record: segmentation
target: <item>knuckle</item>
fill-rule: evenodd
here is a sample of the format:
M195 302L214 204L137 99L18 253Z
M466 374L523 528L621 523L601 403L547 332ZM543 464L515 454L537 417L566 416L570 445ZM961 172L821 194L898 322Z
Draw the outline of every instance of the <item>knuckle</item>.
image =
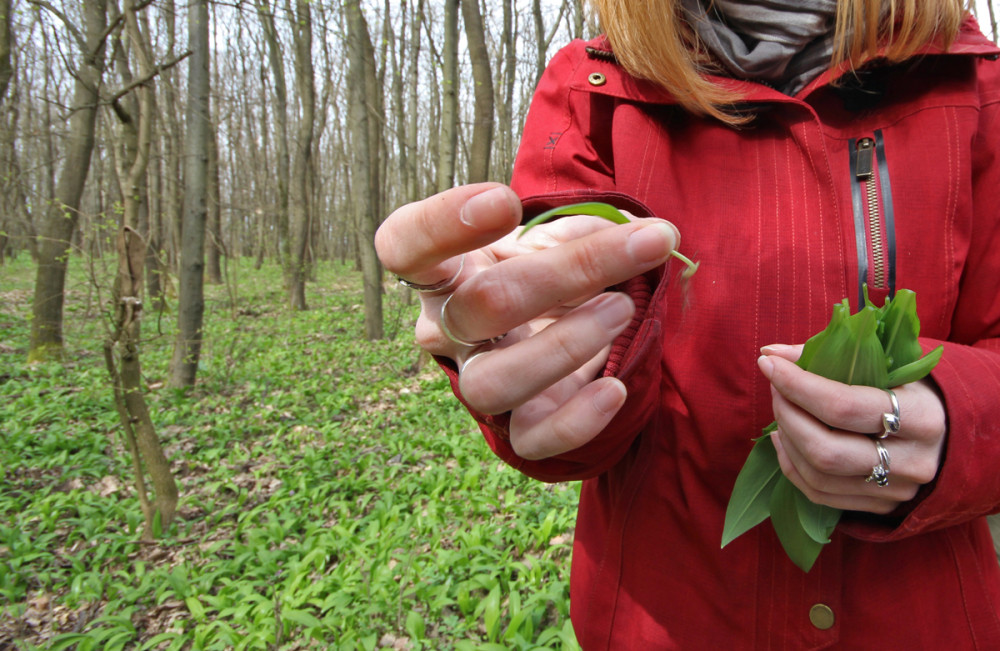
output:
M469 285L468 293L470 304L476 305L475 314L477 322L486 323L503 322L509 315L511 306L516 304L518 288L515 283L506 283L496 274L480 273ZM456 315L454 310L449 309L449 325L454 329Z
M838 470L842 469L845 464L844 454L834 446L822 443L814 443L807 445L804 451L806 457L814 468L819 472L825 474L836 474Z
M587 290L603 288L609 281L609 274L606 268L609 257L603 254L596 242L585 239L578 242L570 251L570 267L576 274L581 290ZM616 260L616 256L609 259Z
M537 460L542 457L538 454L538 449L532 437L523 434L517 435L512 433L510 439L511 446L515 454L520 458L527 460Z
M429 318L423 310L417 320L414 331L415 341L422 348L433 354L437 354L443 352L445 341L439 326L435 321Z
M915 463L908 469L908 473L918 485L922 485L930 483L936 477L938 468L937 465L929 460L922 460ZM914 496L917 490L914 488Z
M854 401L851 399L849 387L845 386L843 387L837 387L830 400L825 403L823 416L821 419L830 424L836 426L841 426L857 418L858 408Z
M459 381L459 387L462 395L470 407L484 414L493 415L503 413L508 410L507 402L504 398L503 387L498 384L494 375L483 372L478 369L471 369L460 374Z

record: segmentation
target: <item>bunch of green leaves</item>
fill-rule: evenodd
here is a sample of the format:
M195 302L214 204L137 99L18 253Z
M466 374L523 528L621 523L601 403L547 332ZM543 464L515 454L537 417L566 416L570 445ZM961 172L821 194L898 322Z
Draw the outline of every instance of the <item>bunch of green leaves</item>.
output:
M915 292L903 289L880 308L873 306L865 290L865 305L853 316L846 298L834 307L831 321L825 329L807 341L797 365L810 372L845 384L870 386L886 389L918 380L929 374L939 360L944 349L940 346L921 357ZM790 559L808 573L840 520L841 510L813 503L781 473L771 435L778 427L773 421L756 441L736 481L726 513L722 543L723 547L753 527L769 518L780 541Z

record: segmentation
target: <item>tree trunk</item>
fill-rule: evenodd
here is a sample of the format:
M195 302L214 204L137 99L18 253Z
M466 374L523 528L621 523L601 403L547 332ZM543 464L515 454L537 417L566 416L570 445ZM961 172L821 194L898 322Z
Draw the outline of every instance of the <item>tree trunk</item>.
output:
M219 284L223 282L220 260L224 250L221 226L221 206L219 168L219 151L217 139L217 129L212 128L208 144L209 149L208 174L206 241L206 281L211 284Z
M458 20L459 0L444 0L444 37L443 50L441 128L437 183L438 193L454 186L455 176L458 130Z
M418 150L418 136L419 132L418 119L419 80L420 76L418 67L419 61L421 28L424 21L423 15L424 0L417 0L417 5L411 20L411 30L409 46L409 85L407 93L407 111L408 125L406 131L406 148L408 152L406 182L406 201L411 202L419 200L421 192L421 185L419 179Z
M368 53L372 52L368 28L358 0L351 0L347 5L350 60L349 102L351 125L352 144L354 151L352 170L352 182L355 213L364 288L366 338L370 340L381 339L383 334L381 270L374 248L375 217L372 213L372 191L371 156L373 146L369 123L369 112L364 100L368 95L367 85L373 82L368 76L373 67L366 61Z
M188 105L186 115L187 126L185 156L185 186L179 272L178 330L171 367L170 385L176 388L189 387L195 384L200 355L204 306L204 251L207 196L208 142L212 136L210 123L209 28L208 0L194 0L189 9L188 25L190 57L188 72Z
M144 539L154 539L156 515L159 515L161 532L169 527L175 516L178 499L178 489L156 432L143 395L143 382L138 351L138 328L142 305L141 296L143 268L143 261L146 255L146 244L138 234L129 227L121 229L118 240L119 268L114 285L115 327L114 334L104 345L105 361L112 383L115 401L126 445L132 458L136 489L145 520ZM147 493L143 468L148 470L155 494L154 502L150 503ZM115 348L121 352L115 360Z
M14 72L11 60L11 48L12 0L0 0L0 102L6 98L9 84Z
M75 73L73 106L75 110L70 119L71 129L68 135L66 152L55 194L45 214L39 230L38 260L32 305L32 325L28 360L34 361L61 357L63 344L62 334L64 291L71 242L78 219L81 198L88 173L94 144L100 82L103 73L106 12L104 0L84 0L85 42L79 65Z
M475 183L488 180L490 173L490 162L494 123L494 101L493 82L488 50L478 0L465 0L461 3L472 68L474 87L474 116L472 142L470 147L468 183Z
M284 73L283 56L280 47L273 13L266 0L257 0L258 12L262 29L268 48L268 59L273 79L275 104L273 111L275 134L277 185L277 205L274 207L277 227L278 249L285 275L286 285L291 286L291 248L289 228L289 212L290 160L287 118L287 88Z
M291 254L289 276L289 305L296 310L306 310L305 287L308 274L307 257L310 229L310 184L314 127L315 123L315 84L312 60L312 20L309 0L295 0L295 19L293 26L295 83L301 112L295 145L292 180L289 195L289 216L291 243Z

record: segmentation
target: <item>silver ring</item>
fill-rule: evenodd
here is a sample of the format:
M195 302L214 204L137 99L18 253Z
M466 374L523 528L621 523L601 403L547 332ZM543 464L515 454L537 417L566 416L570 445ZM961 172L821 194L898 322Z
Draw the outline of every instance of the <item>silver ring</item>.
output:
M884 389L888 394L891 401L892 413L885 413L882 415L883 433L878 437L883 439L892 434L897 434L901 425L899 404L895 393L889 389Z
M495 337L472 342L461 339L454 334L449 327L446 313L446 309L450 301L454 294L450 294L441 305L440 316L440 326L442 331L448 339L460 345L468 347L476 347L488 344L493 344L497 343L507 336L507 332Z
M452 277L443 281L437 283L424 285L415 283L405 279L397 275L397 279L400 284L411 289L421 292L434 292L449 289L456 283L464 268L465 258L464 252L460 258L460 264L458 269Z
M887 486L889 482L890 460L889 453L880 439L876 438L874 441L879 457L879 463L873 467L870 475L866 478L866 482L870 482L874 480L879 487L883 487Z

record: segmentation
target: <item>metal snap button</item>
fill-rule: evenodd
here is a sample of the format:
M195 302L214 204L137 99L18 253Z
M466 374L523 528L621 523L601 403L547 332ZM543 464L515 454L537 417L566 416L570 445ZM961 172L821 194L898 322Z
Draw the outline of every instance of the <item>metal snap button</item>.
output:
M820 603L812 606L809 612L809 618L811 623L819 630L828 630L834 625L835 619L834 613L830 607L824 604Z
M605 75L598 72L594 72L589 75L588 80L591 85L596 86L602 86L606 83L607 79Z

